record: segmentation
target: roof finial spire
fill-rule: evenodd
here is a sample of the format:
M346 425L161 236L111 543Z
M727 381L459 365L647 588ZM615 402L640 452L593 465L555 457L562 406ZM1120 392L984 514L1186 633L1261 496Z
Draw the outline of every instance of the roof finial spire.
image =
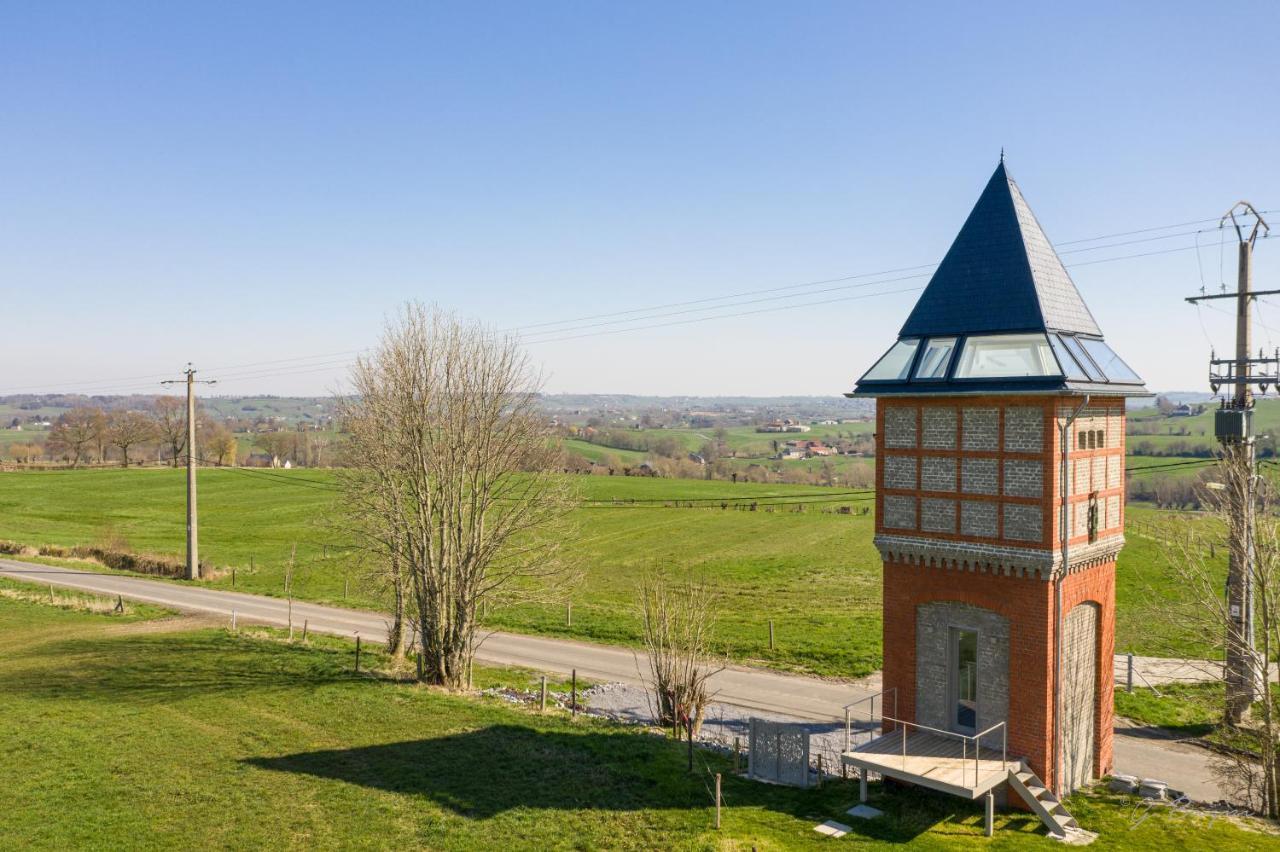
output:
M1000 152L1000 164L1004 164L1005 154L1004 148L1002 145Z

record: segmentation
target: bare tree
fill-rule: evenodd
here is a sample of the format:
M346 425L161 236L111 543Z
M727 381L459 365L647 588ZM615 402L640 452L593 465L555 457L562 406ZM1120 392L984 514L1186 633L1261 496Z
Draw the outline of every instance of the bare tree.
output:
M270 458L272 467L276 466L285 460L292 452L296 445L296 433L278 431L261 433L254 437L254 445Z
M157 432L162 442L171 452L171 464L176 468L186 446L187 432L187 410L186 401L176 396L161 396L155 399L152 410L152 417Z
M153 420L143 413L135 411L118 411L111 413L107 420L105 436L108 443L120 450L122 458L122 466L127 468L129 464L129 448L154 438L155 430Z
M1243 453L1225 453L1219 466L1221 481L1204 489L1202 499L1214 514L1206 518L1188 518L1166 526L1158 531L1175 585L1184 591L1178 600L1159 599L1168 624L1178 625L1183 640L1189 637L1214 650L1221 659L1232 645L1249 664L1253 683L1268 684L1280 650L1280 522L1272 508L1273 490L1265 480L1256 480L1250 490L1250 470ZM1226 683L1224 667L1216 661L1206 667L1206 673L1223 680L1223 731L1234 747L1215 756L1215 772L1237 801L1272 818L1280 816L1280 712L1275 691L1264 687L1252 707ZM1251 577L1256 649L1249 651L1245 637L1226 626L1234 620L1222 591L1223 570L1218 545L1226 531L1229 542L1239 540L1229 532L1241 521L1231 507L1241 505L1251 489L1257 497L1252 560L1238 555Z
M87 408L74 408L60 415L51 428L47 440L47 444L53 453L63 455L71 461L73 468L86 459L87 451L98 443L101 435L103 419L100 409Z
M203 438L203 447L210 455L218 467L225 464L228 458L234 463L236 454L237 440L231 431L223 424L215 422L205 428Z
M367 548L384 563L394 589L407 588L404 614L396 613L397 622L414 624L425 681L454 688L463 687L476 644L478 604L485 599L551 595L570 577L560 557L561 526L573 504L570 481L555 471L559 451L550 426L537 407L538 378L514 340L412 302L388 325L374 354L359 359L352 372L353 395L341 402L351 467L343 471L345 521Z
M690 580L678 583L672 582L665 572L655 571L645 576L638 590L645 648L649 658L651 681L649 685L656 705L655 716L662 727L684 727L692 722L694 734L700 729L710 694L708 687L709 678L724 667L712 657L711 634L714 628L716 596L705 582Z

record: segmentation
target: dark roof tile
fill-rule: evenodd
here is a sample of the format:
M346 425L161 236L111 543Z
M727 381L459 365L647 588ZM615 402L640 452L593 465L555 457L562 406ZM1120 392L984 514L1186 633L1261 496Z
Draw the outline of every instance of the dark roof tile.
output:
M902 336L1054 330L1097 335L1101 332L1031 210L1002 162L997 168L900 332Z

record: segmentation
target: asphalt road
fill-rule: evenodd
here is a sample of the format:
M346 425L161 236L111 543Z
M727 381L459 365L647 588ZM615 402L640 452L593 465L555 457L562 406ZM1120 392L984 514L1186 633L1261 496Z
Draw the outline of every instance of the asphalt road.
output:
M179 610L223 616L229 620L234 610L238 622L284 627L289 622L286 600L148 579L0 560L0 576L152 603ZM751 711L809 721L844 720L844 707L877 693L880 687L878 675L855 682L835 682L809 677L736 667L716 673L711 684L717 702ZM476 657L486 663L520 666L563 675L575 670L586 680L641 684L647 667L643 655L625 648L566 640L496 632L485 637ZM1146 729L1118 726L1114 745L1116 771L1163 780L1201 802L1224 798L1212 778L1205 749L1152 736ZM387 631L386 619L375 613L293 601L293 625L300 627L305 620L310 631L383 642Z

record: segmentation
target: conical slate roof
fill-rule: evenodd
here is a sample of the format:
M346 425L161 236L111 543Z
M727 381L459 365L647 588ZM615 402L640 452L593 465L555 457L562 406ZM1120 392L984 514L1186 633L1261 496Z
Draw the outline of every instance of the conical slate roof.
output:
M1101 336L1101 332L1002 160L994 172L962 228L900 332L900 336L918 336L1051 330Z
M964 393L1093 393L1128 396L1148 395L1140 378L1102 339L1102 333L1002 160L899 333L899 340L858 380L850 396L933 395Z

